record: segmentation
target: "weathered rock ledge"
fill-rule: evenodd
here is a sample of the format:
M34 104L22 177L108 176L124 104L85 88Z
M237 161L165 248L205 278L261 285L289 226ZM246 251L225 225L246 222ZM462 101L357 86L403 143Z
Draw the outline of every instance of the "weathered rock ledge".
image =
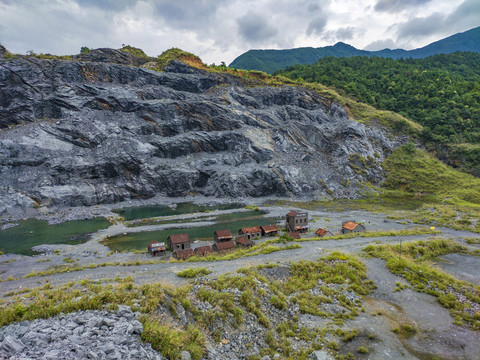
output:
M162 73L143 68L129 56L102 49L99 53L72 60L50 60L24 57L0 58L0 214L7 215L15 208L88 206L156 196L179 197L198 194L213 197L261 197L270 196L306 198L360 197L365 190L364 183L379 184L385 178L381 165L387 155L405 140L376 128L370 128L348 119L344 108L307 89L290 86L276 87L262 86L231 75L210 73L190 67L178 61L172 62Z

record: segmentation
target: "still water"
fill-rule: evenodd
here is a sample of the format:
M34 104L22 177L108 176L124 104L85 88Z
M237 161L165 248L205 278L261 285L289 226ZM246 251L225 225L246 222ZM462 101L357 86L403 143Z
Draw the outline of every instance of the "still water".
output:
M147 206L135 207L118 209L113 211L124 217L126 221L134 220L155 217L176 215L200 212L211 211L218 209L219 210L227 210L231 209L242 208L243 205L234 203L230 204L204 205L198 205L191 202L176 203L176 207L170 207L165 205Z
M119 235L111 237L103 242L111 249L120 251L136 249L141 250L146 250L147 244L154 239L165 243L169 235L185 233L189 234L191 240L200 240L213 241L213 233L217 230L230 230L234 235L237 234L239 229L244 227L259 226L276 223L276 219L268 218L264 217L265 212L259 211L250 211L248 212L240 212L222 215L217 218L217 223L213 225L180 229L174 229L148 232L132 233L124 235Z
M44 244L79 244L88 240L90 234L99 230L107 228L110 224L103 218L94 218L96 219L72 221L54 225L48 225L47 221L32 220L14 222L20 225L0 231L0 250L4 253L11 253L27 255L32 255L36 253L30 249L34 246Z

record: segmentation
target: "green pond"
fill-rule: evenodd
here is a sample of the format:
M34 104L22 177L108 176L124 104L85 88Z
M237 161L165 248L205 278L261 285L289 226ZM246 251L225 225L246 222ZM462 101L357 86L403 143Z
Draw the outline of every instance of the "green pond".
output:
M37 254L30 249L34 246L44 244L79 244L88 240L90 234L98 230L107 228L110 224L103 218L94 218L96 219L72 221L54 225L48 225L47 221L33 220L28 220L16 222L20 225L0 231L0 250L4 253L11 253L27 255Z
M153 240L157 240L165 243L169 235L185 233L189 234L191 240L202 240L213 241L213 233L217 230L230 230L235 236L240 228L272 224L276 224L276 219L268 218L264 217L265 212L261 211L247 211L222 215L217 217L217 223L213 225L188 228L135 233L131 233L124 235L119 235L111 237L104 241L104 244L114 251L130 250L135 249L142 250L146 250L148 243Z
M146 206L126 208L113 210L128 221L133 220L155 217L177 215L191 213L211 211L218 209L219 210L225 210L241 208L244 206L236 203L230 204L204 205L198 205L191 202L184 202L182 203L178 203L175 208L164 205Z

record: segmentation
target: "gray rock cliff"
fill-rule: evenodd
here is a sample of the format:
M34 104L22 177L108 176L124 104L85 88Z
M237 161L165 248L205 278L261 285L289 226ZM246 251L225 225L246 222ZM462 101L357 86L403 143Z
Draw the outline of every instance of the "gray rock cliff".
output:
M262 86L238 77L199 70L177 61L172 62L162 73L140 67L130 56L101 49L72 60L48 60L29 57L0 58L0 214L15 206L24 207L33 205L86 206L158 195L176 197L195 194L218 197L251 197L272 196L308 198L337 197L358 198L364 190L364 183L378 184L385 178L380 163L401 141L377 128L370 128L347 118L344 108L304 88L289 86L278 87Z

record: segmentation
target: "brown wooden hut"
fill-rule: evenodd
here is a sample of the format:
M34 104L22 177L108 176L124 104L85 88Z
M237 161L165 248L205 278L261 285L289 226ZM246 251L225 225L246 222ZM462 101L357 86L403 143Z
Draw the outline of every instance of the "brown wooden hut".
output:
M278 235L279 231L278 227L275 225L264 225L266 226L261 226L263 236L273 237Z
M315 234L320 237L329 236L334 236L332 235L334 234L329 231L325 229L321 228L318 228L320 229L316 230Z
M301 239L301 236L299 232L292 232L288 233L288 235L289 236L295 239Z
M185 233L186 234L182 234L170 235L167 240L167 243L171 251L190 249L190 240L189 235Z
M156 241L153 241L149 243L147 248L149 253L153 256L162 255L164 255L166 250L165 243Z
M254 243L253 241L248 239L243 236L238 236L236 239L236 245L240 247L248 248L254 245Z
M341 233L344 234L355 232L362 232L366 231L366 228L362 225L352 221L347 221L343 223L342 222L342 226Z
M194 250L190 248L183 250L178 250L174 251L173 255L176 259L181 260L185 260L195 255Z
M250 240L252 239L259 238L262 236L262 231L260 227L258 226L255 227L243 228L239 230L239 235L243 235L245 237Z
M215 252L219 252L223 253L224 252L228 252L235 249L235 245L233 241L230 240L230 241L219 242L212 245L212 250Z
M213 252L211 247L209 246L201 246L196 248L195 247L194 251L197 256L205 256L210 254Z
M230 230L218 230L214 232L214 241L217 242L229 241L233 240L233 236Z

